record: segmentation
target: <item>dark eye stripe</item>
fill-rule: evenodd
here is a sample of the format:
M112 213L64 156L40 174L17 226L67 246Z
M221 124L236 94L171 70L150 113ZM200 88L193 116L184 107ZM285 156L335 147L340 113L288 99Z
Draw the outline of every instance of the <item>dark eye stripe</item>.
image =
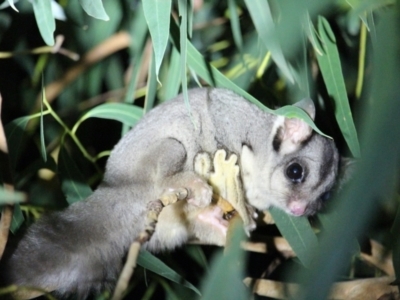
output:
M312 188L317 189L320 185L326 181L329 175L331 175L335 166L335 155L333 145L330 141L324 141L324 146L323 144L324 150L322 153L321 166L319 170L319 179L315 186Z

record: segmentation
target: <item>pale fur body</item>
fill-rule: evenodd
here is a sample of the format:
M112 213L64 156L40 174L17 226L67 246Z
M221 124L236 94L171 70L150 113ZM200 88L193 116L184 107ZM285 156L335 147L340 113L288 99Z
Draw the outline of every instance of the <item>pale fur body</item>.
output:
M103 182L87 200L72 205L64 211L45 216L30 228L8 260L3 265L6 270L3 274L6 282L39 287L49 290L56 290L62 295L73 293L82 298L93 292L113 287L128 247L144 227L144 219L147 203L158 198L168 189L186 187L190 194L189 199L165 208L160 215L156 231L146 248L152 251L172 249L195 237L206 243L221 245L225 243L226 228L220 209L210 205L212 189L194 171L194 158L200 151L213 155L219 148L238 155L246 201L257 209L266 209L271 206L276 206L290 213L298 215L314 213L319 205L318 198L332 187L337 172L338 154L332 141L311 132L308 128L299 127L300 138L282 129L296 124L284 118L267 113L232 92L221 89L196 89L189 92L191 117L181 96L157 107L144 116L140 122L120 140L113 150L108 160ZM295 160L304 164L305 181L296 185L285 177L285 167Z

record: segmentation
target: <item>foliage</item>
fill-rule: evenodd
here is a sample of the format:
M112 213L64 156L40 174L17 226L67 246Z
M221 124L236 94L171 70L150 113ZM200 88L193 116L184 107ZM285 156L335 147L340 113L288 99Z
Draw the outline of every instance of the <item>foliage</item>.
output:
M398 60L399 38L392 28L399 28L399 4L394 0L309 0L287 1L247 0L209 1L126 0L114 1L86 0L74 1L61 0L25 1L5 0L0 9L0 89L3 98L2 119L5 124L16 189L27 192L30 202L16 207L12 231L29 224L45 210L59 209L77 201L83 200L100 181L108 153L121 136L155 105L198 85L226 87L242 95L265 110L290 117L301 117L319 132L334 138L343 154L362 159L351 183L331 201L330 209L313 220L289 217L277 209L271 210L278 229L289 242L298 257L297 271L285 268L291 261L282 264L283 278L303 282L303 299L324 299L333 281L361 276L354 269L360 250L357 244L367 237L378 240L394 252L394 268L398 277L400 272L398 192L395 188L398 181L399 127L396 123L400 100L396 79L400 78ZM193 297L203 279L206 297L229 295L229 280L236 280L233 275L224 277L213 267L208 275L208 255L216 250L191 246L177 253L162 256L171 268L148 255L141 265L162 276L165 271L176 284L151 273L147 290L142 276L137 275L132 282L132 292L147 299L161 292L167 298L182 298L189 293ZM314 98L317 108L316 125L301 109L288 105L305 97ZM22 196L1 192L0 202L20 202ZM248 273L260 276L249 262ZM209 284L218 279L219 285ZM193 290L182 289L181 284Z

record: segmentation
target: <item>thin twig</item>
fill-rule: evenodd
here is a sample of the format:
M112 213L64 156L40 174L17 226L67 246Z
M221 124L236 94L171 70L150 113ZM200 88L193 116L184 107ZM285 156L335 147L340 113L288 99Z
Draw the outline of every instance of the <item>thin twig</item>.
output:
M392 252L387 250L383 245L374 240L370 240L371 250L371 254L364 253L360 253L360 258L365 261L377 268L381 270L390 276L394 276L395 274L393 262Z
M375 300L384 295L394 293L398 293L397 286L390 285L396 278L389 276L372 278L354 280L343 282L338 282L333 284L328 299L352 299ZM296 298L300 290L300 285L292 283L288 283L264 279L245 278L244 282L246 286L251 287L254 293L261 296L270 297L278 299L286 299L290 297Z
M58 53L63 55L71 59L72 60L76 61L79 59L79 55L67 49L61 47L64 40L64 36L62 35L57 35L55 41L55 45L53 46L44 46L40 47L30 50L17 51L9 52L0 52L0 59L5 59L10 58L21 55L36 55L50 53L54 54Z
M80 61L74 66L65 72L63 77L49 84L45 88L45 92L48 102L51 103L61 92L64 88L77 79L79 75L94 64L100 61L106 57L129 46L131 42L130 34L126 32L120 32L113 35L96 46L86 53ZM41 97L39 95L33 112L37 112L40 108Z

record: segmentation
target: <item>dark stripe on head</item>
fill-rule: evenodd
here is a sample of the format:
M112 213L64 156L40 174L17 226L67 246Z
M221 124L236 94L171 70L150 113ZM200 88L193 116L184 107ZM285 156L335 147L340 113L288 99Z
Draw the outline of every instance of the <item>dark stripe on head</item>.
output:
M323 148L321 152L322 153L321 162L321 166L319 172L319 180L315 186L314 188L318 187L327 180L330 175L334 172L335 166L335 151L334 146L332 142L327 140L322 140L322 146Z
M273 147L273 149L277 152L279 152L282 141L283 131L282 133L283 129L282 127L279 127L275 135L272 143Z

